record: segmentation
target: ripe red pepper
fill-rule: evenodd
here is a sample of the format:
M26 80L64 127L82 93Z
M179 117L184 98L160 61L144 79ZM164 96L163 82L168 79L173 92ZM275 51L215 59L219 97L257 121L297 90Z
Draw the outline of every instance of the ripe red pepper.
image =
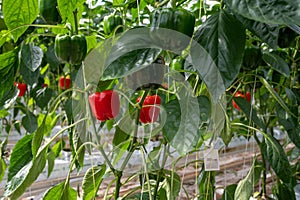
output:
M251 98L251 93L250 92L246 92L246 96L240 92L239 91L235 93L234 97L238 97L245 98L250 104ZM233 99L232 102L233 107L237 109L238 110L240 110L240 108Z
M96 92L90 95L89 96L89 101L93 115L99 120L102 121L113 119L118 115L120 108L120 102L118 93L112 90L107 90L100 92Z
M63 90L69 89L71 86L71 80L69 76L64 77L66 76L61 76L59 80L59 87Z
M19 92L18 96L22 97L23 96L24 96L27 89L27 84L25 83L16 83L15 81L14 86L17 86L18 90L19 88Z
M158 106L160 105L161 101L161 100L160 96L156 95L151 95L153 96L147 96L144 101L140 112L140 116L139 118L141 123L151 123L157 121L157 119L159 115L160 109ZM141 98L140 96L137 100L137 102L140 102Z
M251 100L251 93L250 92L246 92L246 99L250 104Z

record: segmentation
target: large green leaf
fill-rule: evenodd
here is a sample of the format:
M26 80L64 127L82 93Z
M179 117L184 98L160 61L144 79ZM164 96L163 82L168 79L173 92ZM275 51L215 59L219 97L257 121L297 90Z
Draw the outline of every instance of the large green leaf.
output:
M46 163L46 157L47 149L49 148L45 148L41 151L40 151L37 157L26 165L15 174L7 184L6 183L5 190L3 196L12 199L17 199L25 192L26 188L30 186L37 178L44 168Z
M38 70L33 71L29 68L26 65L23 61L23 58L20 63L20 72L22 76L23 79L27 84L32 85L38 82L39 74L40 76L40 71Z
M263 129L265 128L265 125L262 120L258 117L257 112L245 98L237 97L233 99L236 103L246 115L249 119L250 119L258 126Z
M277 198L277 199L282 200L280 199L296 200L296 198L295 194L296 194L293 187L290 187L285 184L278 181L276 186L275 187L275 192L273 188L272 190L273 192Z
M3 0L3 12L5 23L9 30L13 30L12 34L14 38L15 43L21 35L25 32L28 27L20 27L22 26L32 24L32 23L36 18L38 14L38 0L26 0L28 1L21 0L17 0L13 1L9 0Z
M47 88L43 88L39 90L37 90L36 95L32 98L34 98L36 103L39 107L43 109L44 108L49 104L50 100L52 97L54 93L54 92L51 88L45 87Z
M234 200L234 196L237 186L236 184L234 184L227 186L224 190L224 192L222 196L222 200Z
M11 155L10 164L8 170L8 181L9 181L26 165L32 160L31 142L32 142L33 135L27 135L20 139L15 146Z
M165 170L162 172L165 174L165 178L161 185L161 188L165 190L167 195L167 199L170 200L174 200L177 198L180 191L181 185L181 180L179 175L173 171Z
M231 84L237 76L241 67L245 44L246 35L245 30L241 23L232 15L227 12L226 10L222 10L208 18L206 22L196 31L195 36L195 40L199 42L209 53L216 64L221 74L223 80L226 88L231 85Z
M47 172L49 178L54 168L55 164L55 154L51 149L47 154L47 167L48 165Z
M38 128L34 134L33 133L32 148L32 153L34 157L35 157L37 153L39 148L40 148L43 138L44 134L47 134L47 124L46 126L47 119L46 121L47 117L48 116L45 116L42 123Z
M226 0L225 2L228 7L235 12L247 18L254 20L259 21L270 24L291 24L289 25L295 24L300 25L300 10L299 6L300 4L300 0L281 0L273 1L251 0Z
M87 200L94 199L96 196L99 189L101 183L103 179L103 175L105 174L106 169L105 165L101 165L103 166L95 166L90 168L86 173L83 179L82 184L83 196L83 200Z
M161 52L161 50L159 49L153 49L147 48L149 49L140 49L132 51L128 53L127 53L116 60L109 65L108 66L104 72L103 76L103 80L116 78L123 77L132 73L137 70L147 66L148 65L155 61L158 56Z
M38 123L37 118L32 112L29 111L25 113L27 114L22 118L22 124L26 131L30 133L33 133L38 127Z
M203 95L201 95L197 97L200 111L200 119L202 123L208 121L211 115L211 103L208 97Z
M153 46L153 42L151 40L149 36L149 28L137 28L129 30L116 39L107 39L99 44L95 49L88 54L84 62L85 62L84 70L87 83L93 83L97 84L100 78L103 80L105 80L123 77L131 74L139 70L148 66L156 60L161 51L158 47Z
M33 72L37 70L40 66L42 62L43 55L43 51L40 47L36 46L35 47L33 43L30 43L23 46L22 45L21 53L21 57L22 61L26 67L32 71Z
M163 134L170 144L182 155L183 155L190 151L196 146L195 142L199 141L200 134L198 134L198 131L200 123L200 114L198 100L193 95L190 90L182 85L181 89L179 89L177 94L179 100L174 100L169 102L165 107L167 113L167 117L166 122L163 128Z
M285 108L283 109L292 116L294 117L298 117L294 115L286 104L283 100L279 95L277 92L275 92L271 85L262 77L259 77L260 81L266 88L273 97L278 103L279 104L281 104L279 105L283 107L281 108Z
M1 84L0 91L0 98L3 103L6 101L6 97L5 99L2 99L8 91L12 88L14 79L16 73L17 67L18 55L17 50L13 50L13 51L8 52L0 55L0 86Z
M248 199L252 196L253 192L253 187L254 189L255 184L257 184L260 178L261 172L263 168L261 164L255 159L253 162L252 166L247 175L244 179L239 182L234 194L234 198L235 200Z
M288 64L279 56L273 53L264 53L263 56L264 61L270 65L270 66L283 75L287 77L291 76L290 75L290 70Z
M284 150L280 144L273 136L266 134L264 134L265 140L261 144L261 149L263 154L265 158L269 163L271 167L279 178L286 184L290 186L294 185L295 178L294 177L291 168L290 164Z
M59 200L76 200L77 198L77 193L75 189L71 188L69 183L65 183L65 181L63 182L58 184L54 186L47 191L46 192L43 197L43 200L54 200L52 199Z
M84 4L85 0L57 0L58 8L63 22L69 22L72 26L74 30L75 26L74 13L73 13L77 8L77 17L78 21L81 17L81 14L83 10L83 2Z
M288 115L286 111L278 104L276 106L276 116L278 117L278 121L284 128L287 132L290 139L299 149L300 147L300 126L297 119L294 119Z
M249 30L263 41L268 44L271 48L276 49L277 47L278 34L279 30L279 26L271 24L268 24L261 22L245 18L239 15L237 15L238 20Z

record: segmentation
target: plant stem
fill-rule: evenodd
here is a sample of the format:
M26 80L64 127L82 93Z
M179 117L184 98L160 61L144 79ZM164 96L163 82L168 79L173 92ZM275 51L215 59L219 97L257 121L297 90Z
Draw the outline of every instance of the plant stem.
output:
M77 16L78 12L77 7L73 12L74 19L75 29L75 34L78 34L78 20Z
M154 190L154 200L156 200L159 186L161 176L162 170L163 169L160 169L157 174L157 178L156 183Z
M115 174L116 178L116 182L115 195L114 193L115 200L117 200L119 196L121 185L122 187L121 180L123 174L122 171L116 171Z
M121 166L121 171L123 171L129 160L131 156L136 148L136 144L135 146L137 139L138 125L140 113L140 110L139 108L137 112L136 111L135 122L135 127L133 135L133 138L129 147L129 152L125 158L124 161ZM141 108L142 107L142 103L143 103L146 97L146 93L144 92L142 96L140 103L139 101L139 107Z
M262 151L263 151L261 145L264 141L262 142L260 142L256 134L257 133L252 134L254 135L254 139L255 139L260 148L261 153L262 157L263 171L262 185L262 193L263 195L266 194L266 178L267 174L266 161L264 155Z

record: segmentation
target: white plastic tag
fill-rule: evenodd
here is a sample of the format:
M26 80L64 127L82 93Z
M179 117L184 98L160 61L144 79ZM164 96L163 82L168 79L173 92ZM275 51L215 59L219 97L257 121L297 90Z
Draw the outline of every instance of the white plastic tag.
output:
M214 149L213 147L204 151L204 163L205 171L216 171L220 170L219 159L219 154L217 149Z

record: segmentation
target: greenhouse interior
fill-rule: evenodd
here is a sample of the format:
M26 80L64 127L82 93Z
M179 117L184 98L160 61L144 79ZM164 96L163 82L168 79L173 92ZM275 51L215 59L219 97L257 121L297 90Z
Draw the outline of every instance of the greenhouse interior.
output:
M300 0L103 0L0 0L0 198L4 200L198 200L300 200Z

